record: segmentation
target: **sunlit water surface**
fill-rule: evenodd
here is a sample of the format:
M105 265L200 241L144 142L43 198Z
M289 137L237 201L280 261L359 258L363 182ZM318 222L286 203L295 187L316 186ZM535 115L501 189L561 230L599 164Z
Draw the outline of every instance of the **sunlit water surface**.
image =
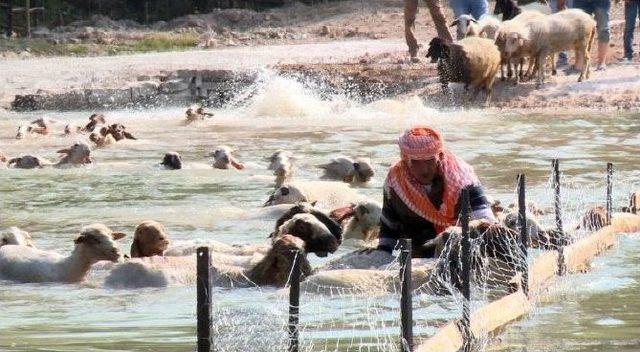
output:
M38 248L66 253L72 249L74 236L82 226L99 221L130 235L121 243L123 250L129 249L132 231L140 221L151 218L163 222L175 244L201 239L214 239L227 242L265 243L275 220L259 210L272 188L272 176L266 169L265 157L281 147L298 155L296 180L318 180L321 171L315 166L339 154L370 157L375 164L376 178L358 192L381 201L381 187L388 166L398 158L396 139L404 128L420 123L431 125L443 131L447 146L474 166L491 195L508 203L514 200L515 174L525 172L528 178L528 198L546 207L552 204L548 183L551 158L560 157L566 186L563 194L566 222L570 224L587 205L604 202L604 170L606 162L615 163L615 205L622 206L639 175L640 130L639 115L591 114L536 115L487 113L482 111L439 111L424 105L418 97L404 101L383 100L364 105L340 97L324 100L290 80L269 76L262 91L245 105L215 110L215 118L186 127L181 124L183 108L105 111L109 120L122 122L140 139L93 152L94 165L82 168L30 170L0 169L0 229L15 225L31 232ZM195 349L195 287L170 287L165 289L113 290L103 288L104 272L96 270L83 285L18 284L0 280L0 349L4 351L189 351ZM493 348L506 351L594 351L639 349L640 313L640 281L637 236L625 236L619 248L598 259L592 273L567 277L530 317L510 328ZM337 297L310 295L301 310L301 321L318 323L300 334L308 350L393 350L396 346L399 322L397 294L380 297ZM267 289L215 290L218 351L267 351L279 349L266 340L282 343L286 337L286 294L279 290ZM56 160L55 151L87 137L64 137L60 133L18 141L13 139L17 126L43 114L5 112L0 118L0 150L11 157L28 153ZM445 321L459 317L459 309L446 298L417 298L414 316L419 321L415 332L426 337ZM207 154L221 144L230 145L247 168L242 171L212 169ZM157 167L165 151L181 152L186 165L182 171L166 171ZM45 114L66 123L84 124L91 111ZM325 260L309 256L315 266ZM347 245L338 254L355 249Z

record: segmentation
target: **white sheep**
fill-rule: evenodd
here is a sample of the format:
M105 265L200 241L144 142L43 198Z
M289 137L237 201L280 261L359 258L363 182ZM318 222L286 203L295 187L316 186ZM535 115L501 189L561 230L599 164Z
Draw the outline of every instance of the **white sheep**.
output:
M360 183L368 182L374 175L373 168L369 159L367 158L357 158L354 160L344 156L339 156L333 159L328 163L317 166L325 171L322 178L327 179L339 180L347 183L356 182L362 182Z
M33 244L31 236L28 232L22 230L17 227L10 227L8 230L2 233L0 242L0 246L9 245L17 245L22 246L33 247Z
M457 28L457 37L460 39L471 36L476 36L495 40L498 29L501 25L501 21L494 17L489 15L482 16L480 20L476 20L473 16L466 14L462 14L449 25Z
M235 169L240 170L244 169L244 164L237 161L233 155L233 150L227 146L224 145L217 147L214 151L209 154L209 156L214 158L213 167L217 169L228 169L231 164Z
M115 241L126 235L114 232L103 224L94 224L84 227L81 231L79 236L74 240L75 248L68 257L52 252L44 251L29 247L10 245L0 247L0 278L20 282L62 282L69 283L82 282L93 264L101 260L107 260L115 262L121 259L122 255Z
M324 209L334 209L345 204L359 201L367 198L357 192L347 184L340 182L316 181L300 182L286 183L276 189L264 204L264 206L269 206L283 204L294 204L298 202L306 202L310 203L317 202L317 207Z
M92 163L92 160L90 156L91 150L89 146L85 143L76 143L68 148L62 149L56 152L62 154L62 156L58 163L54 166L75 165L82 165Z
M267 160L269 161L268 170L272 171L276 177L275 184L276 189L281 186L286 182L291 182L294 172L293 160L295 159L291 152L282 150L278 150L271 155Z
M436 37L430 41L427 57L431 57L432 61L438 63L437 68L444 94L448 94L448 82L457 82L464 83L466 89L470 86L476 90L470 99L475 98L481 89L487 90L487 94L484 105L488 105L491 99L496 72L500 66L501 59L501 55L493 40L476 37L468 37L452 43L445 41L438 37Z
M256 262L251 260L240 265L230 265L217 262L212 258L211 272L213 285L224 287L272 286L281 287L285 285L288 280L294 259L300 254L302 277L310 276L312 270L304 254L304 242L299 238L289 235L285 235L278 238L266 254ZM179 284L186 285L195 283L196 277L196 257L165 257L138 258L116 266L109 274L105 280L105 286L115 288L164 287L171 285Z
M501 53L501 79L505 80L504 71L504 65L508 65L508 76L511 77L513 71L512 66L512 62L516 62L516 78L515 82L516 84L524 77L523 68L525 54L522 50L508 54L505 49L506 45L506 38L508 33L516 31L522 31L525 26L531 22L544 17L544 14L536 11L524 11L511 19L502 22L496 34L495 43ZM534 67L533 58L529 58L529 67L527 71L527 75L531 74L532 67Z
M520 51L534 57L536 61L536 67L538 76L537 87L541 86L544 81L544 66L546 57L561 51L574 49L576 53L576 62L580 64L581 71L578 82L589 78L590 70L590 51L595 35L596 23L591 16L578 9L568 9L528 23L522 30L515 30L507 34L505 48L507 54Z
M382 211L382 207L379 202L372 200L365 200L350 204L349 206L336 209L331 212L331 216L343 224L344 230L342 236L344 240L351 239L361 240L367 242L373 241L378 238L380 226L380 219Z

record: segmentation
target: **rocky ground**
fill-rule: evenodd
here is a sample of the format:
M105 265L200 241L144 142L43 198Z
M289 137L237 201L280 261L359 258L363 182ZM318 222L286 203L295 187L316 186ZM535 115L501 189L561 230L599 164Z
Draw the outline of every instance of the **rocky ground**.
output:
M0 62L5 69L0 71L0 105L8 107L16 94L45 92L54 94L68 90L89 89L117 89L136 85L140 76L166 75L175 70L204 70L208 69L255 70L270 66L283 73L322 83L323 87L365 100L393 96L400 97L419 95L429 104L445 108L463 106L478 107L480 100L469 103L467 95L455 84L452 96L442 96L434 65L423 60L417 64L409 62L403 37L402 0L372 0L336 2L309 7L300 4L264 12L241 10L222 10L209 14L188 16L147 27L125 22L117 22L100 17L52 31L48 40L56 45L89 45L101 48L137 41L151 46L160 35L170 41L176 37L195 38L195 45L205 49L105 57L77 58L73 57L35 58L28 52L12 54L6 49ZM640 110L640 66L637 62L630 65L617 65L622 52L622 9L616 6L612 10L612 30L611 51L608 70L595 72L587 83L576 83L577 75L566 75L562 70L541 89L535 89L535 83L525 82L515 87L511 82L496 82L492 109L541 110L576 109ZM417 35L423 45L435 34L428 11L422 7L418 16ZM69 40L80 41L80 44L68 44ZM148 84L162 85L162 82L144 82Z

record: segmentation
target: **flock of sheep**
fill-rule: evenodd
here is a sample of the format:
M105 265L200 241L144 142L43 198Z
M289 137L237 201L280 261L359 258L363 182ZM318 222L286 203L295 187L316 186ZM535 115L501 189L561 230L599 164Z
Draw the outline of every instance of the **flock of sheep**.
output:
M471 98L475 98L481 89L487 91L485 103L489 105L498 68L501 72L501 79L505 81L504 66L508 66L508 77L513 77L515 84L526 78L537 76L537 88L543 84L545 77L545 63L551 59L552 74L556 74L554 54L567 50L575 50L575 67L580 71L579 82L590 77L590 53L596 30L596 22L591 16L579 9L568 9L552 14L548 5L537 3L530 4L518 7L516 0L497 0L494 14L502 14L502 22L493 16L485 16L477 21L469 15L462 15L451 24L457 28L458 40L453 42L445 41L437 37L430 42L427 55L433 63L437 63L438 74L445 94L449 93L448 82L465 83L465 89L472 87L475 91ZM523 66L528 59L528 68L525 74Z
M375 247L378 235L381 207L379 203L357 193L349 184L369 181L374 175L372 166L368 159L354 159L340 157L320 166L324 171L323 177L334 181L306 181L294 179L295 156L291 152L279 150L268 157L268 168L275 178L276 187L265 205L270 218L276 220L267 244L231 245L212 240L196 245L173 246L162 223L150 220L140 223L136 228L129 254L124 256L116 242L126 235L115 231L102 224L93 224L82 229L74 242L76 248L67 256L34 248L29 234L15 227L3 233L0 251L0 278L20 282L82 282L91 268L108 271L104 285L114 288L164 287L172 285L187 285L195 283L196 265L195 251L198 245L208 245L212 252L213 282L215 286L238 287L257 285L284 286L288 278L291 265L296 256L302 256L303 289L317 292L338 288L366 292L387 292L394 289L398 283L396 271L385 270L395 260L393 255L383 251L356 251L334 258L318 268L312 268L305 256L311 252L323 258L334 252L347 240L365 248ZM511 266L507 269L511 277L515 274L518 251L517 216L513 208L503 208L499 202L494 202L492 209L500 222L474 221L471 225L471 233L480 255ZM436 292L443 292L443 276L453 280L450 284L456 285L460 228L454 226L423 246L431 246L450 265L436 266L436 259L418 259L414 271L414 287L426 285ZM543 213L532 205L528 219L527 227L533 247L552 249L564 241L556 229L541 227L535 218ZM598 206L589 210L580 224L588 230L596 229L606 224L606 210ZM214 167L227 168L239 164L228 149L221 148L215 156ZM95 130L102 124L109 128L105 118L92 115L89 123ZM70 164L84 164L91 157L81 152L79 162ZM175 168L175 160L164 159L165 168ZM474 270L481 273L483 263L474 260ZM638 197L634 194L629 207L634 209ZM72 161L74 153L71 147L67 155ZM502 280L501 284L509 285L510 277ZM336 195L340 195L341 204L335 204ZM115 130L127 131L123 126Z

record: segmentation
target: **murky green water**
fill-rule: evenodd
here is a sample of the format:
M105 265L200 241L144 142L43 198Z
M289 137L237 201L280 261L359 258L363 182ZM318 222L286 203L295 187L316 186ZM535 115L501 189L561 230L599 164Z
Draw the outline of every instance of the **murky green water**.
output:
M551 158L560 157L568 181L563 199L567 208L566 220L569 224L586 205L604 201L603 173L607 161L616 164L615 204L621 206L639 178L640 126L638 115L594 114L535 115L499 114L476 111L442 112L423 106L418 98L407 101L380 101L365 105L338 98L323 102L293 82L271 77L265 89L249 105L215 111L216 117L199 125L181 126L183 108L157 110L105 111L109 120L123 122L139 139L94 152L95 164L86 168L30 170L0 169L0 228L18 226L31 232L38 248L68 252L80 227L98 221L131 235L138 222L150 218L163 222L176 245L200 239L262 243L273 226L273 219L260 210L270 191L272 180L263 158L281 147L299 155L297 180L316 180L321 175L316 166L336 154L371 157L377 173L373 182L357 191L379 200L386 168L397 158L396 138L404 128L422 122L442 129L448 146L474 166L492 196L511 202L517 172L527 172L530 199L551 206L548 173ZM103 289L102 281L107 273L95 270L85 284L77 285L0 283L0 349L4 351L189 351L195 349L195 287L176 287L127 291ZM538 350L573 351L635 350L640 323L638 255L637 237L627 236L620 249L601 257L593 273L573 276L531 317L507 330L499 349L507 351ZM306 321L316 324L300 335L314 342L313 350L359 350L389 350L395 343L398 330L397 294L386 297L308 297ZM217 290L214 301L221 311L219 327L225 334L238 337L219 350L269 351L260 337L275 335L275 341L285 336L286 298L279 290ZM17 141L13 138L17 125L42 115L6 112L0 116L0 150L11 156L29 153L54 160L56 150L71 144L77 139L57 134ZM419 300L414 317L421 322L416 333L431 335L436 326L458 314L445 299ZM205 155L221 143L233 147L247 167L243 172L214 170ZM166 151L180 151L187 168L179 171L162 171L157 165ZM91 112L49 113L49 117L81 124ZM131 237L122 242L122 249L128 249ZM313 265L324 261L311 256Z

